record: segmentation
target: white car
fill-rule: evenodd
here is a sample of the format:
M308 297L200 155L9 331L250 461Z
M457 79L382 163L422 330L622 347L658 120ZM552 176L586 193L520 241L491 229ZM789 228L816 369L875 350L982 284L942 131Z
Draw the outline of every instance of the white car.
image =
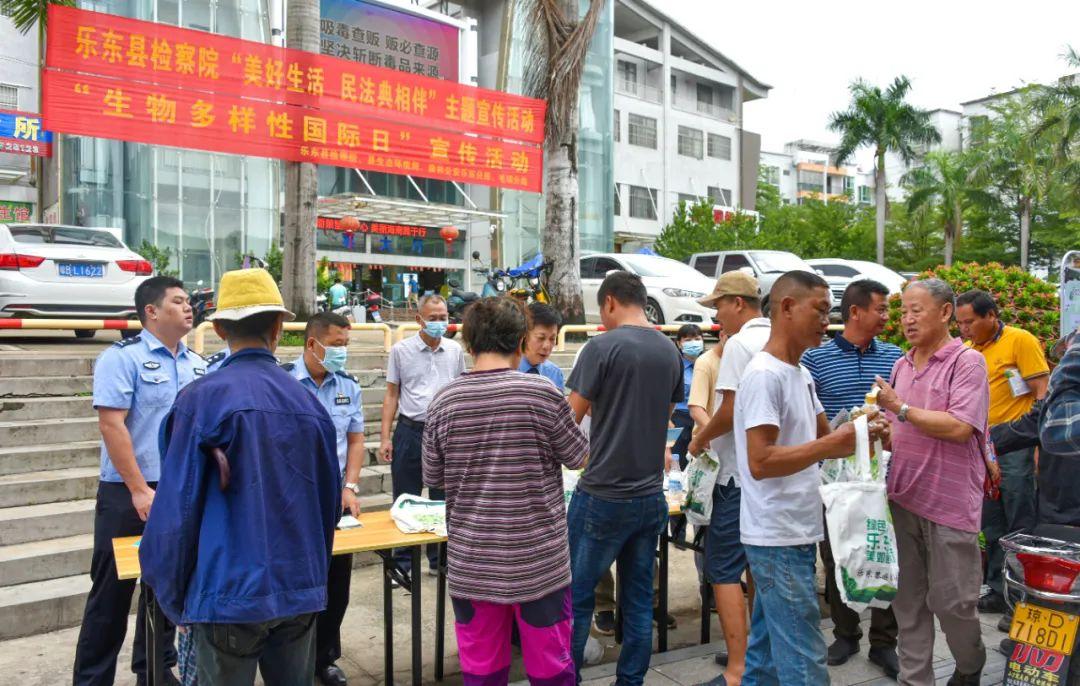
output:
M152 265L125 245L112 229L40 224L0 224L0 318L111 319L131 319L136 317L134 294L137 286L152 274ZM78 330L75 335L88 338L94 335L94 330Z
M640 254L605 253L585 256L580 259L581 277L586 318L590 322L600 322L597 292L608 271L619 270L632 272L641 277L648 294L646 313L648 320L655 324L676 324L691 323L701 325L711 325L715 310L700 306L696 300L713 291L714 281L684 263L660 256Z
M896 272L882 265L870 261L835 258L822 258L807 260L811 265L825 276L832 284L834 279L840 280L845 278L849 281L865 278L875 280L888 288L891 294L899 294L907 280Z

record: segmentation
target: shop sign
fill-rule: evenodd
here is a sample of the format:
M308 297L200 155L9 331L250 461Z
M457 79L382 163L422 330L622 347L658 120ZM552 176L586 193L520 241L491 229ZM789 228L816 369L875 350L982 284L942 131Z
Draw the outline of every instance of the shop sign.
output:
M458 79L458 54L459 28L442 22L418 16L398 9L362 0L321 0L320 53L360 63L454 81Z
M332 110L350 116L393 121L400 124L491 136L538 144L543 142L546 102L405 71L203 32L57 5L49 5L47 68L92 74L123 80L116 88L138 81L164 89L180 88L259 99L267 102L323 111Z
M31 203L12 201L0 200L0 222L28 222L32 220L33 206Z
M390 236L402 236L414 238L427 238L429 227L380 222L373 222L359 221L359 228L354 229L353 233L369 233ZM329 231L346 231L341 225L341 219L321 216L317 220L317 229Z
M52 155L52 133L43 129L41 115L14 111L0 111L0 152L47 157Z

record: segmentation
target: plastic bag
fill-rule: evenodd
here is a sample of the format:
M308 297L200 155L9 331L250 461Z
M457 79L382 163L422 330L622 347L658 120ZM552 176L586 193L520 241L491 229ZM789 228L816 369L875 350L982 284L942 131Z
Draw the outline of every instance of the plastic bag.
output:
M583 470L570 470L563 466L562 471L563 492L564 496L564 503L567 509L568 509Z
M709 526L711 519L711 514L713 502L712 497L720 466L718 460L708 451L694 457L689 463L685 474L686 484L686 494L682 509L688 523L695 526Z
M867 416L861 416L854 421L856 433L856 453L850 458L830 461L839 463L831 477L832 481L823 484L820 489L826 512L826 521L835 564L836 583L845 604L858 612L870 607L886 608L896 596L899 569L895 533L886 493L885 476L888 456L880 447L880 443L875 443L875 456L871 455Z
M390 514L401 533L412 533L431 532L443 537L447 536L445 502L432 500L418 496L407 494L401 494L395 501L391 507Z

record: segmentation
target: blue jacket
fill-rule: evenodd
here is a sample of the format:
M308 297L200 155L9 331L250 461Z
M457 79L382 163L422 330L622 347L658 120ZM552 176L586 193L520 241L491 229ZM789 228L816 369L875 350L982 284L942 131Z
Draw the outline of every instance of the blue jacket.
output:
M186 387L161 426L162 473L139 550L143 579L153 589L166 616L175 623L254 623L319 611L326 607L326 585L335 527L340 514L341 481L335 447L335 427L318 400L280 367L267 349L244 349L230 355L218 371ZM217 446L226 453L231 471L230 485L221 492L217 465L206 449Z

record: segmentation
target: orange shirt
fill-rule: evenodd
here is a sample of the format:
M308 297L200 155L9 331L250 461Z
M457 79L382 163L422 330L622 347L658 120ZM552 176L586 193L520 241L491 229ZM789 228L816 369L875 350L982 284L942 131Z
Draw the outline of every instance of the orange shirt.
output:
M1028 413L1035 401L1034 392L1019 395L1015 395L1013 385L1020 386L1019 381L1010 384L1009 375L1018 375L1022 379L1031 379L1050 373L1042 346L1036 337L1027 331L1011 326L1002 326L998 336L983 345L971 345L972 348L983 354L986 362L990 391L989 422L990 426L1013 421Z

